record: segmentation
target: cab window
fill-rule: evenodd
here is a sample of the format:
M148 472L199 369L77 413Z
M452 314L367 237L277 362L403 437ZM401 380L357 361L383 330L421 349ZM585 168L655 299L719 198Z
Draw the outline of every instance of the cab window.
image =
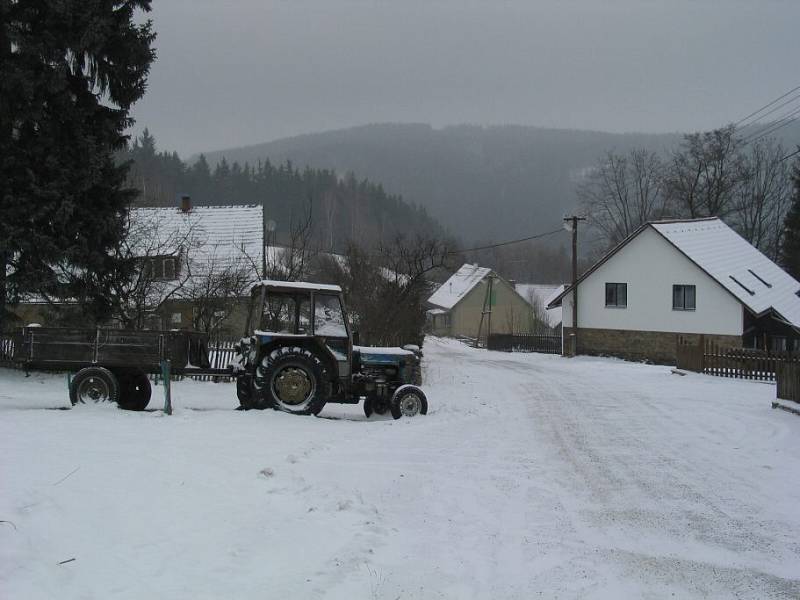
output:
M339 297L335 295L317 294L315 297L314 320L314 331L315 335L336 337L347 337L347 331L345 323L344 312Z

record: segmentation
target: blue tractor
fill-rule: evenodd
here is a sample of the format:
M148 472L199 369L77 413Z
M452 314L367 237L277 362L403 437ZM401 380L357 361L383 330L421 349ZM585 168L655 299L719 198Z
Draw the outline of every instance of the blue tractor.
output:
M242 409L275 409L295 414L317 415L328 402L356 404L363 400L365 416L390 413L395 419L428 413L427 398L421 389L421 352L417 346L383 348L354 346L352 331L339 286L298 282L286 282L266 280L256 285L251 296L251 308L246 329L250 335L240 341L233 367L237 375L237 393Z

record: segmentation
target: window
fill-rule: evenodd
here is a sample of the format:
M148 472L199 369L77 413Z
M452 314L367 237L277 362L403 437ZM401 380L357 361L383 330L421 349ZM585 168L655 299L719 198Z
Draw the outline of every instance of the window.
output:
M605 283L605 307L624 308L627 306L627 283Z
M274 333L310 335L310 298L305 295L297 295L271 292L268 296L264 308L264 313L261 325L265 330Z
M147 259L144 264L144 272L146 277L156 280L174 280L177 278L178 264L176 258L172 257L163 257L159 256Z
M696 306L696 285L673 285L673 310L695 310Z
M315 335L339 337L347 337L344 313L338 296L332 295L317 294L315 297L314 320L314 331Z

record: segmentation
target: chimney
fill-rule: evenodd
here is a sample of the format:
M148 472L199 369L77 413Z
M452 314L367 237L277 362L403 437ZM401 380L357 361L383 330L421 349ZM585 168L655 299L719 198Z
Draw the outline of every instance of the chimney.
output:
M180 210L184 213L188 213L192 210L192 206L191 197L187 194L181 194Z

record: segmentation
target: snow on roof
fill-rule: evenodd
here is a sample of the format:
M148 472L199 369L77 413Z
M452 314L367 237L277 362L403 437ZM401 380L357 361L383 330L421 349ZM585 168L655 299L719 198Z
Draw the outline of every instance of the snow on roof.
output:
M342 288L338 285L322 284L303 282L295 282L271 280L263 280L253 285L280 288L287 288L299 290L311 290L337 292L342 292Z
M796 296L800 288L800 283L792 277L718 218L712 219L650 223L652 227L709 275L736 297L757 317L772 310L796 327L800 327L800 297Z
M150 239L144 243L161 243L165 248L185 240L190 252L190 260L199 262L213 260L217 262L225 263L247 257L257 264L261 263L262 241L263 237L262 228L263 208L259 205L241 205L237 206L197 206L186 212L176 207L157 207L135 208L130 211L132 228L141 227Z
M428 300L428 302L445 309L451 309L459 302L481 281L491 272L490 268L479 267L477 264L472 264L466 263L441 286L437 290Z
M523 284L517 283L514 288L521 296L533 306L538 304L544 311L547 321L547 325L551 327L557 327L562 321L562 310L560 306L548 309L547 307L564 289L565 285L541 284Z

